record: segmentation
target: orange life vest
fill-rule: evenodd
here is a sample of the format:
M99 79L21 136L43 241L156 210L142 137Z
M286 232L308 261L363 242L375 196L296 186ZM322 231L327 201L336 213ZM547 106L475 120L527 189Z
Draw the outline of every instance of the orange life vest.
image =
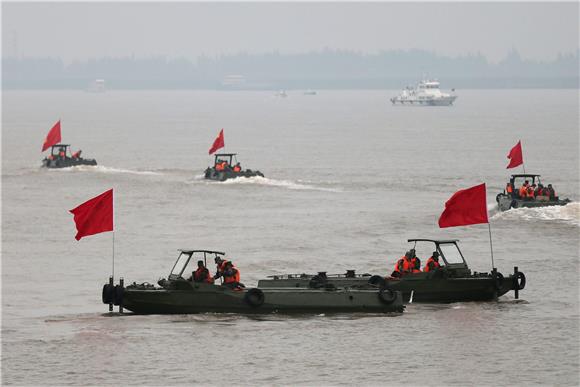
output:
M232 267L231 273L227 275L224 276L224 283L228 284L229 283L233 283L240 282L240 273L238 269L234 267Z
M420 259L417 257L413 257L410 264L411 266L411 271L413 271L417 268L420 272Z
M237 165L235 167L234 165L233 171L235 172L239 172L241 171L241 167Z
M532 198L534 198L534 189L530 186L528 186L527 189L527 197Z
M401 274L408 273L411 271L411 265L410 261L405 257L407 256L404 256L399 259L395 265L395 271L401 273Z
M522 198L526 197L527 188L526 186L522 186L521 188L520 186L519 192L519 196Z
M204 268L199 268L194 272L193 276L194 282L205 282L211 284L214 282L214 281L209 272L207 268L203 267Z
M509 182L506 187L506 192L511 194L513 191L512 185Z
M224 169L224 163L219 163L215 165L216 172L217 171L223 171Z
M428 272L432 270L436 270L436 269L440 268L440 266L439 262L435 261L436 260L432 257L430 257L427 262L424 268L424 272Z

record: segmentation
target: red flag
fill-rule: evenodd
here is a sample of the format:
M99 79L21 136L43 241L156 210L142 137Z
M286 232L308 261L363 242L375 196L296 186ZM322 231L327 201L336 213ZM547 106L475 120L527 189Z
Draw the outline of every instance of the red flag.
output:
M523 164L523 154L522 150L521 141L517 141L519 142L512 148L507 156L508 159L510 159L509 165L505 168L508 169L513 168Z
M74 215L74 221L76 225L77 231L75 238L78 242L82 237L110 231L113 231L113 188L98 196L87 201L75 208L69 211Z
M477 224L484 223L488 223L488 219L486 195L486 185L485 183L463 190L457 191L445 204L445 209L441 215L438 222L440 228Z
M60 119L50 130L45 139L42 148L42 152L43 152L47 149L53 145L58 144L61 140L61 128Z
M222 128L218 136L215 140L212 146L209 151L209 153L210 155L219 149L224 147L225 146L223 130Z

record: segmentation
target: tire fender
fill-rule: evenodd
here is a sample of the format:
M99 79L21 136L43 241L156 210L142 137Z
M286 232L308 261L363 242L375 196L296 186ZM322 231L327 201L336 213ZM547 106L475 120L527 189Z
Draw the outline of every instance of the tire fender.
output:
M265 300L265 296L262 290L257 288L250 288L246 293L244 297L244 301L249 305L252 307L257 307L261 306L264 302Z
M388 305L392 304L396 299L397 298L397 294L391 289L387 287L383 287L379 290L378 295L379 299L381 303Z
M103 284L102 295L102 300L104 304L111 304L113 301L114 287L110 284L105 284L104 286Z

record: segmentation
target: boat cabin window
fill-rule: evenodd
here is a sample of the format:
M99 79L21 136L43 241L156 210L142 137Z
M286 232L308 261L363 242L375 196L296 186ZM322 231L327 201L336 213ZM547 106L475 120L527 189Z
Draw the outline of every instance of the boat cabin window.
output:
M516 177L514 180L514 187L518 189L523 185L526 180L528 180L530 184L537 184L539 183L539 179L540 178L531 176L532 177Z
M182 252L178 258L170 274L171 275L176 276L180 276L188 262L188 261L191 256L191 254L183 252Z
M452 243L439 243L439 249L445 258L446 261L450 264L463 264L464 262L463 258L460 251L456 244Z

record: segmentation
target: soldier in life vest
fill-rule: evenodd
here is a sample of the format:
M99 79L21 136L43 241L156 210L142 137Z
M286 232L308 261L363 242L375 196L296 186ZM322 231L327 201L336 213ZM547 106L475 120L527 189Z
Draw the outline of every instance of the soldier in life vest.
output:
M533 184L527 188L527 196L528 198L533 200L535 198L536 184Z
M64 160L66 155L65 153L65 149L67 148L62 147L60 148L59 149L59 157L63 160Z
M522 200L523 199L527 197L527 189L529 185L529 181L527 180L525 180L525 181L521 187L519 189L519 196Z
M230 260L225 265L223 275L224 281L224 285L231 288L239 288L243 286L240 283L240 273L238 269L234 266Z
M79 159L82 152L82 150L78 150L78 151L73 154L72 153L72 158L75 159Z
M416 253L414 249L411 250L412 253L411 262L410 261L411 267L411 273L416 273L421 272L420 268L421 264L421 260L416 256Z
M216 279L222 277L225 270L226 264L230 261L225 260L218 256L216 256L214 261L216 264L216 273L213 278Z
M513 195L513 188L512 184L508 182L506 186L506 192L511 198Z
M398 260L395 265L394 270L391 276L397 278L409 273L412 271L411 260L414 254L414 250L410 250L412 251L407 251L405 255Z
M241 172L242 168L241 170L241 166L239 162L233 167L233 171L236 172Z
M554 189L551 184L548 184L548 189L550 200L555 200L557 197Z
M195 282L202 282L212 284L214 283L214 280L210 274L209 271L204 265L203 261L200 260L196 263L198 264L198 268L196 270L193 274L192 279Z
M424 272L427 272L434 271L440 268L441 266L439 262L439 253L436 251L434 251L431 256L427 261L424 268Z
M217 171L223 171L225 166L225 162L221 160L219 160L216 162L215 169Z

